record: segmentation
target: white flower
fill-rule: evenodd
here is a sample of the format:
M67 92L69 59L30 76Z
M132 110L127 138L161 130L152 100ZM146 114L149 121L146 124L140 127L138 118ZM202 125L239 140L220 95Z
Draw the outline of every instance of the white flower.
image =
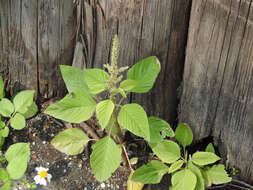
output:
M37 167L34 169L36 169L38 176L37 174L34 178L36 184L44 185L45 187L47 184L47 180L50 183L52 176L52 175L47 172L48 170L48 168L41 167Z

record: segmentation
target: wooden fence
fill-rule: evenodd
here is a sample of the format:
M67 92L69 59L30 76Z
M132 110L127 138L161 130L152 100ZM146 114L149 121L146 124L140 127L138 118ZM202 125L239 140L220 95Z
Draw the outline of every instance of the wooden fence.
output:
M128 101L140 103L149 114L164 118L171 123L176 123L178 119L191 124L197 141L212 135L223 156L231 166L241 170L240 176L245 180L253 183L253 147L251 143L253 139L253 101L252 97L253 75L253 11L252 0L130 0L126 1L120 0L36 0L0 0L0 73L4 78L10 94L21 88L27 88L36 90L37 100L41 102L56 96L64 96L66 92L59 70L59 64L70 65L80 68L87 68L100 67L109 60L111 43L114 35L118 33L120 46L119 59L119 65L132 65L143 58L155 54L161 62L161 72L155 85L151 92L143 95L132 94ZM182 88L181 101L179 106L179 93Z

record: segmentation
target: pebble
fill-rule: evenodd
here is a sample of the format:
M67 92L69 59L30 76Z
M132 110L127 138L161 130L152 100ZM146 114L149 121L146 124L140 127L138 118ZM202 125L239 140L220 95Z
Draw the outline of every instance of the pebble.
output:
M41 142L44 144L46 144L46 141Z
M101 183L101 188L105 188L105 183Z
M119 185L116 185L116 188L119 189Z
M35 142L32 142L32 145L35 145Z

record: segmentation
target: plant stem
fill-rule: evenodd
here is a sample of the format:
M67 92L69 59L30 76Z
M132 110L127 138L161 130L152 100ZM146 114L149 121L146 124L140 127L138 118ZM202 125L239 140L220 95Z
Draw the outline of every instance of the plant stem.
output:
M117 119L117 112L116 107L113 112L114 122L115 125L117 129L117 136L121 146L122 152L121 154L122 158L123 161L125 166L129 165L130 169L131 167L131 166L128 155L124 146L124 137L122 132L119 126Z

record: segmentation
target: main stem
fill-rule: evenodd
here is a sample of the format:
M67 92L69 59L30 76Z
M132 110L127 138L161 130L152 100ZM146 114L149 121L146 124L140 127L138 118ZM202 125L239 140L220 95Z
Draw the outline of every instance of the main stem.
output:
M117 131L117 135L119 142L121 146L122 151L121 156L125 166L129 166L131 169L131 166L128 155L127 154L126 150L124 146L124 136L120 128L119 124L117 120L117 111L116 106L113 111L114 124L115 124Z

